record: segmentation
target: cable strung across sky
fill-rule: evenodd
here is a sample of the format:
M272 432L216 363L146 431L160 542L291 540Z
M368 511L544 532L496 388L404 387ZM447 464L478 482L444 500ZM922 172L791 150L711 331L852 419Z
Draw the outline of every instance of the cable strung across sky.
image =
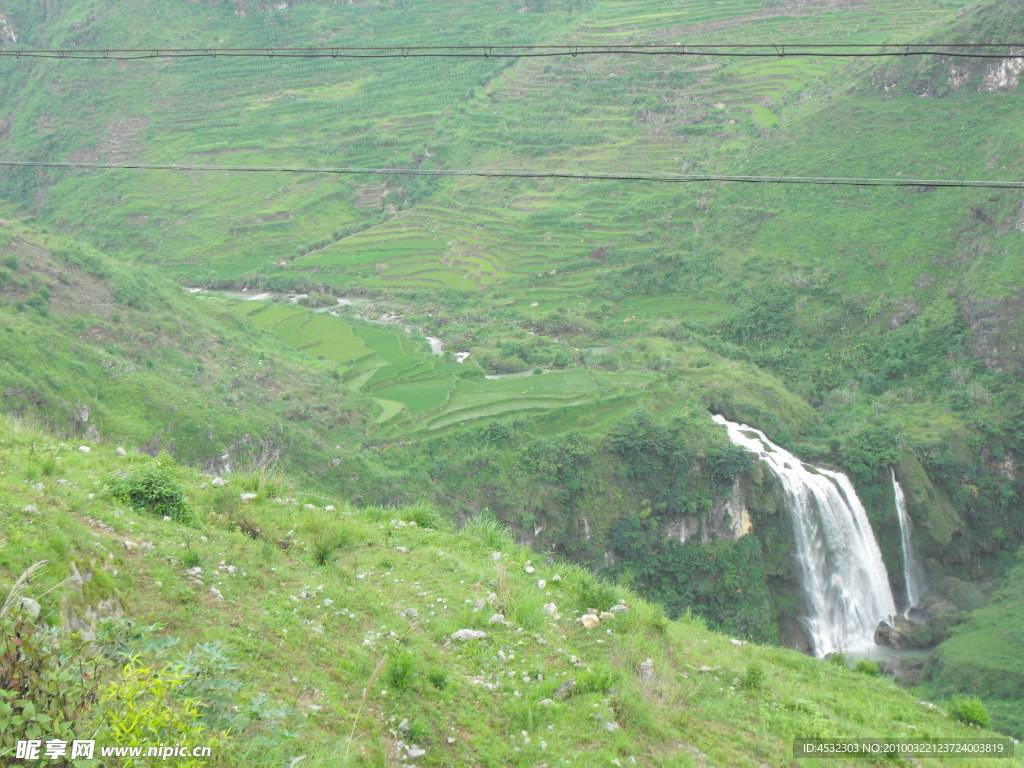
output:
M39 58L73 60L136 60L174 58L260 58L275 59L308 58L347 59L412 58L505 58L568 57L606 55L662 56L859 58L924 56L933 55L962 58L999 59L1024 56L1024 43L929 43L913 44L825 43L675 43L666 44L651 43L611 45L568 44L554 45L353 46L260 48L32 49L0 49L0 58Z
M376 175L540 179L560 179L584 181L621 181L676 184L710 182L882 187L900 187L1024 189L1024 181L888 178L828 177L800 176L630 173L555 171L460 169L380 168L193 165L129 163L120 164L44 161L0 161L0 167L17 167L107 170L138 170L195 172L327 174L325 175Z

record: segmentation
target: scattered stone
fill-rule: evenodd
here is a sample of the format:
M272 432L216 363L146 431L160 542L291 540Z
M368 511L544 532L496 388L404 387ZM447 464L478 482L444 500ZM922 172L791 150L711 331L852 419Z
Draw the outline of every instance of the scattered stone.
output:
M537 706L550 706L555 703L553 699L547 698L539 701Z
M398 546L395 548L397 552L402 553L408 553L408 548L404 546Z
M735 646L741 646L747 644L747 643L748 642L733 638L730 638L730 642Z
M606 611L602 611L599 615L599 620L607 620L615 618L615 614Z
M40 510L36 506L32 505L27 505L20 510L24 513L35 514L41 514Z
M223 601L223 597L221 592L215 587L211 586L209 591L213 595L215 599L219 601Z
M123 447L119 446L115 449L116 454L121 457L127 456L127 452L126 451Z
M553 583L554 582L559 582L561 581L561 577L560 575L556 573L552 578Z
M222 478L218 476L213 479L211 483L213 487L224 487L228 482Z
M543 605L543 610L550 615L555 615L557 612L557 606L555 602L550 602Z
M571 695L576 684L574 679L568 679L557 688L552 695L555 700L562 700L567 698Z
M466 641L485 638L487 633L479 630L467 629L460 629L451 635L452 639L460 641Z
M535 572L535 568L530 565L526 565L524 569L527 574L532 574Z
M417 620L419 616L417 608L409 608L401 612L402 616L411 621Z
M333 505L328 505L324 507L325 511L335 511L335 506Z
M505 624L505 618L503 614L497 613L490 617L487 623L490 625L495 624Z
M624 604L619 603L613 606L609 609L611 613L616 614L623 614L628 612L628 607Z
M537 584L538 588L542 589L546 589L547 583L544 579L538 579Z
M491 556L494 561L498 561L500 560L502 556L502 552L493 552Z
M600 619L596 616L591 614L587 614L579 618L579 620L587 630L597 628L600 624Z
M240 499L243 504L249 503L257 498L257 494L253 493L240 493Z
M639 676L641 680L648 681L653 679L654 675L654 664L652 658L648 658L644 661L640 663L639 670Z
M90 447L86 446L79 446L78 449L81 453L85 454L90 452Z
M474 613L478 612L484 609L487 605L486 601L482 598L478 597L475 601L472 609Z
M611 721L605 722L603 726L606 731L613 732L619 730L620 726L616 722Z

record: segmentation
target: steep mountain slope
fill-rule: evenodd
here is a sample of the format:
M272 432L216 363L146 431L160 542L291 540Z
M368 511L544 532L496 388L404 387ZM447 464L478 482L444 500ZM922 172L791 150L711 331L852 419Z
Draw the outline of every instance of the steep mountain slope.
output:
M987 588L1024 538L1020 464L1024 451L1023 379L1024 231L1020 190L682 185L588 181L4 169L0 192L10 210L42 229L67 231L124 260L147 261L189 285L303 291L312 283L367 300L470 357L465 364L432 358L411 339L376 342L350 313L330 328L284 305L233 304L255 349L277 341L307 351L289 371L334 371L293 396L339 410L324 418L336 433L279 439L354 499L399 503L429 494L462 518L490 509L526 540L643 586L675 610L691 606L733 630L773 640L780 629L764 617L795 612L786 522L774 487L731 453L708 410L753 424L804 459L847 468L865 501L892 575L900 559L889 466L904 485L932 586L945 595L969 578ZM368 166L1002 179L1021 179L1020 57L973 62L941 56L892 60L578 57L558 59L253 59L223 57L132 61L1 60L0 158L225 165ZM989 41L1024 36L1024 3L1013 2L712 2L501 0L333 4L130 0L113 6L80 0L59 4L4 0L5 47L120 47L689 42ZM715 525L735 486L746 496L753 538ZM737 599L713 587L739 570L748 589ZM29 285L15 297L31 310L47 300ZM179 316L224 305L166 305ZM248 431L234 424L206 450ZM270 414L281 410L273 396L253 395Z
M326 466L334 445L361 440L372 420L372 404L352 393L318 361L293 351L238 320L236 316L189 295L149 269L127 267L76 241L39 232L9 220L0 221L0 327L4 336L0 367L4 411L46 422L67 435L122 441L156 452L166 449L185 459L224 471L280 458L282 451L296 472Z
M212 755L195 764L283 766L304 755L303 765L462 765L501 766L630 764L680 766L792 764L794 738L982 738L996 735L961 723L881 679L783 649L755 646L709 631L698 620L666 621L660 609L577 568L518 547L500 527L482 520L454 534L431 506L359 509L295 490L275 474L238 474L218 488L192 470L95 445L89 453L5 418L0 419L0 510L0 593L6 595L21 572L42 559L51 563L14 594L40 601L38 624L19 617L17 609L0 618L3 649L20 640L24 660L42 658L41 675L56 674L42 649L61 641L72 662L85 655L89 677L73 662L62 679L65 697L96 691L106 704L147 712L156 734L121 725L95 705L74 711L71 738L98 730L97 746L170 744L213 745ZM97 643L79 651L62 633L49 640L38 625L50 623L99 633ZM0 737L0 755L9 755L18 734L5 729ZM30 691L44 711L45 687ZM179 661L190 677L184 682L174 676Z

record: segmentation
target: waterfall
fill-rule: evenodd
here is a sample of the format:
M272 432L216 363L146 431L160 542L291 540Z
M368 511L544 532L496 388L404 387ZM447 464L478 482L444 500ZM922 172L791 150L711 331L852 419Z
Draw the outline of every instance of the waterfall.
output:
M787 509L791 515L807 609L803 618L815 656L822 657L835 650L854 651L874 647L874 631L881 620L890 618L897 612L884 563L865 511L850 481L844 474L806 465L787 451L771 443L763 433L751 427L731 422L719 415L713 415L714 422L725 426L733 443L757 455L778 478L784 490Z
M913 607L918 606L926 588L926 581L924 572L916 558L913 546L911 521L907 511L905 496L895 476L894 470L890 468L899 523L901 539L901 547L903 562L903 571L907 603L904 612L905 616Z

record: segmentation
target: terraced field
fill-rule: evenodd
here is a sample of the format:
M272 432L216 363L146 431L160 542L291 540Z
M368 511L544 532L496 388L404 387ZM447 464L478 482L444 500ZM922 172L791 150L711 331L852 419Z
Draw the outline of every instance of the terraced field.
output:
M339 363L338 371L352 389L372 396L381 407L376 419L379 438L405 434L435 434L444 429L470 425L500 416L590 408L601 410L648 385L655 376L639 373L603 373L575 370L483 377L479 370L429 354L414 336L395 329L347 320L329 313L309 311L295 305L255 300L234 301L229 307L290 346L313 357Z
M794 100L828 74L848 65L843 59L738 59L584 56L566 59L267 60L251 59L157 60L146 64L2 62L13 91L35 80L52 79L84 117L78 124L47 129L68 154L186 164L545 169L651 172L738 171L737 154L786 124ZM530 277L530 291L552 301L571 296L592 277L558 272L606 250L638 256L700 225L701 190L672 190L616 184L381 177L298 177L213 173L170 175L73 173L68 177L25 174L6 180L7 188L44 185L43 213L110 249L161 263L178 276L201 281L273 273L303 275L338 288L360 286L391 294L405 290L488 291ZM438 0L429 4L352 5L328 15L308 4L238 17L222 6L204 7L202 25L220 19L224 46L237 37L248 45L280 45L314 37L319 45L365 38L377 46L508 42L652 43L733 41L739 29L745 41L883 41L915 34L964 4L962 0L804 4L766 8L759 0L706 0L668 5L662 0L592 2L550 0L541 12L495 0L476 2L470 18L456 0ZM132 1L117 10L138 15L135 45L153 44L154 30L174 28L184 34L201 24L188 4ZM48 119L43 98L20 109L3 154L11 154ZM113 14L100 13L72 28L96 42L129 43ZM92 202L116 196L121 205L96 212ZM53 26L44 32L55 39L70 33ZM656 243L642 233L656 226L661 233Z

